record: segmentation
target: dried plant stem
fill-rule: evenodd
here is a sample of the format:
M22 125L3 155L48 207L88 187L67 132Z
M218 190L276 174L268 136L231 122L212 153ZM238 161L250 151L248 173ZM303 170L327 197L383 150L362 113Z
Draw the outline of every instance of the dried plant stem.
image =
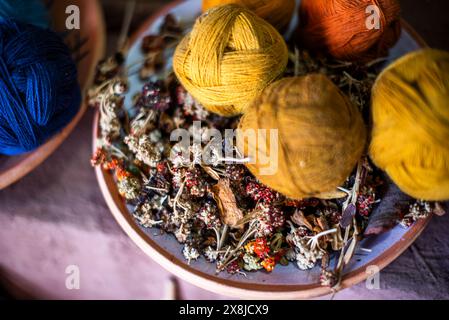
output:
M230 264L238 258L236 255L240 250L244 243L254 235L257 231L255 227L256 222L257 221L253 220L246 231L240 239L238 243L233 250L228 250L224 256L223 261L217 269L217 273L218 273L224 270Z
M358 232L356 225L355 217L354 216L351 222L345 229L345 232L343 244L335 271L338 280L336 284L333 289L337 291L340 288L343 274L343 270L345 266L345 258L347 251L348 247L348 243L351 230L353 230L353 234L352 241L357 241L356 239ZM351 188L351 193L343 205L343 212L349 204L349 203L356 204L359 192L363 167L362 160L360 160L357 166L355 181L352 190ZM353 256L353 252L349 255Z

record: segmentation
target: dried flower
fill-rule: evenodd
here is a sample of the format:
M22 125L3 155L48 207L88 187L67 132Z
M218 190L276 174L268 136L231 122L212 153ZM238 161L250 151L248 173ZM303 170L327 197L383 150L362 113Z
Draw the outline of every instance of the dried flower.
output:
M283 227L285 223L285 218L284 214L280 208L276 206L266 204L263 202L259 202L254 210L256 219L258 223L257 224L257 229L256 236L260 237L264 237L272 235L277 229Z
M185 244L183 250L183 255L188 262L189 265L192 260L197 260L200 256L200 254L197 249L194 248L187 244Z
M372 187L369 187L363 186L358 196L356 205L358 214L364 217L368 217L372 210L372 207L375 202L375 193Z
M262 269L263 267L260 262L260 259L249 254L244 254L243 257L244 266L243 268L247 271L254 271Z
M149 82L143 86L142 92L136 104L137 108L150 109L162 112L166 111L170 106L171 98L169 93L161 82Z
M270 251L270 247L268 246L266 238L259 238L254 241L253 250L253 251L259 258L263 259L266 258Z
M133 176L129 174L125 174L127 175L121 175L119 180L118 181L117 185L119 193L126 199L129 200L134 200L138 198L140 194L141 190L141 185L140 180Z
M334 272L324 269L322 269L320 276L320 283L322 286L329 287L334 287L337 283L338 282L338 278Z
M323 253L320 249L316 247L312 247L310 243L308 238L297 232L297 230L291 223L291 229L290 233L286 237L287 242L291 244L294 250L295 254L295 259L298 266L302 270L307 270L312 268L316 265L317 261L323 257Z
M206 204L200 208L197 214L199 219L204 222L207 228L210 229L215 228L220 229L221 227L221 222L219 216L218 208L210 202L206 202Z
M271 272L273 271L276 264L275 259L271 257L268 257L264 259L261 264L267 272Z
M403 218L400 222L401 225L405 227L409 227L415 222L420 219L424 219L426 218L432 213L433 209L430 203L426 201L419 200L409 206L409 211Z
M208 246L204 251L203 253L206 259L210 262L215 262L218 258L218 252L210 246Z
M160 143L156 143L152 142L150 136L144 135L137 137L133 135L125 137L124 141L132 152L135 153L136 158L151 167L156 167L158 163L162 160L162 154L164 150L164 146Z
M227 266L226 271L230 274L236 274L241 272L240 269L240 267L237 261L236 260L232 262Z
M134 210L133 215L139 223L143 226L147 228L150 228L155 226L161 223L161 221L158 221L154 220L153 210L155 205L148 202L142 202L136 206Z
M97 148L93 155L91 159L91 164L92 166L96 166L104 164L106 161L107 156L106 154L106 150L102 147L98 147L100 148Z
M280 194L273 190L258 183L254 182L249 182L246 187L246 191L251 198L255 201L261 201L267 204L271 203L280 198Z

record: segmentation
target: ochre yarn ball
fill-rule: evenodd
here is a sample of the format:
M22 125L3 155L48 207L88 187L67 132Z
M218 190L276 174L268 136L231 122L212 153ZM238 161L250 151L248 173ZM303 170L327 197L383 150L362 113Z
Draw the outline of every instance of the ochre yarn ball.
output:
M361 114L357 108L326 76L319 74L313 74L302 77L285 78L274 83L267 87L245 112L239 124L237 135L237 147L241 153L252 160L246 167L263 183L290 198L297 199L312 197L327 198L329 193L334 193L338 187L342 185L354 169L365 148L366 130ZM271 136L268 130L278 129L278 148L270 149L275 141L270 138L254 140L246 138L249 132L261 132L260 129L265 129L267 138ZM277 169L267 175L267 168L274 165L266 159L275 159L277 155Z
M366 62L387 55L389 50L398 40L401 32L400 13L400 6L397 0L302 0L299 11L300 21L298 28L298 38L301 45L314 52L320 52L341 60ZM367 23L372 15L366 8L371 5L378 6L379 28L369 29Z
M228 4L238 4L247 8L256 13L260 17L272 24L275 28L281 32L286 31L292 18L296 5L295 0L203 0L202 5L203 13L213 7Z
M449 200L449 53L431 49L425 49L407 55L399 59L382 72L374 85L372 95L372 107L373 129L370 155L376 165L385 170L402 191L416 198L431 201Z
M183 39L176 49L173 60L173 66L176 76L189 93L201 103L210 111L225 116L232 116L242 113L254 98L270 83L277 79L285 70L288 60L288 50L285 41L275 28L249 10L237 5L227 5L212 9L198 19L195 24L192 31Z

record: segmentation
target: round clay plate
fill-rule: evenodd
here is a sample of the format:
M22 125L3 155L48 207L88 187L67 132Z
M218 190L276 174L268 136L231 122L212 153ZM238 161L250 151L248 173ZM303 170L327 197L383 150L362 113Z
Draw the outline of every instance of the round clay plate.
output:
M80 40L86 40L77 52L82 58L78 64L78 76L81 87L84 93L88 89L92 81L97 63L103 57L105 46L105 27L101 8L97 0L59 0L53 2L51 6L52 27L55 31L62 32L66 32L65 21L67 16L66 9L69 5L75 5L79 7L81 23L80 30L74 30L64 38L66 42L72 48ZM0 155L0 190L17 181L32 171L54 152L63 141L67 138L81 118L86 110L86 104L83 102L78 113L67 126L43 145L31 152L22 155L9 157Z
M292 263L287 266L277 266L272 273L261 272L247 273L247 277L239 275L230 275L225 272L217 275L215 271L215 265L207 262L203 257L189 265L182 256L182 245L177 242L173 235L161 234L158 229L146 229L139 226L133 218L124 201L119 194L112 175L97 166L96 172L99 184L108 205L115 218L127 234L144 252L169 271L181 278L193 284L213 292L238 298L261 299L288 299L311 298L331 293L330 289L319 285L320 267L307 271L300 271L296 265ZM431 217L416 223L407 230L399 226L382 235L363 240L360 247L370 249L370 253L357 251L354 258L347 267L342 283L342 288L349 287L366 279L370 275L366 272L368 266L374 265L382 269L397 257L418 237L429 221ZM201 0L187 0L174 2L165 7L161 11L146 22L133 38L127 63L131 64L135 61L141 61L140 42L145 35L157 33L159 27L165 15L170 13L177 17L183 27L187 28L192 25L196 17L200 15L201 9ZM402 35L399 42L392 50L389 58L390 62L407 53L426 45L410 27L404 24ZM130 88L129 97L140 91L143 85L136 76L131 76L130 81ZM94 150L98 126L98 113L94 123ZM292 21L293 26L297 21Z

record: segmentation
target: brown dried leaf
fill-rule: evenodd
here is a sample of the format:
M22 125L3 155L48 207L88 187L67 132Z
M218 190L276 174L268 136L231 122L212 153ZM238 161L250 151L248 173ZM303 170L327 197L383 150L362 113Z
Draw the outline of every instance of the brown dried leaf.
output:
M310 231L313 231L314 230L314 226L310 223L304 215L304 214L301 210L297 210L292 216L291 219L293 222L299 226L303 226L307 227Z
M228 179L220 179L218 183L211 188L213 192L215 201L216 201L220 211L221 217L222 222L227 225L234 228L240 228L243 226L238 226L239 220L243 219L243 215L242 211L238 208L235 196L230 186L230 183Z
M142 80L147 79L153 75L153 74L158 72L163 68L164 64L164 59L162 51L156 51L150 53L146 55L146 59L145 62L140 70L139 75Z
M159 51L163 50L165 46L165 42L164 37L163 37L159 35L149 35L145 37L144 37L142 41L142 45L141 47L143 52L145 53L149 53L155 51Z
M182 34L183 31L178 22L176 18L171 14L169 14L165 16L164 21L160 28L160 33L162 34L167 33Z
M321 216L317 218L316 221L319 227L324 231L330 230L329 229L329 228L326 218L323 216Z

